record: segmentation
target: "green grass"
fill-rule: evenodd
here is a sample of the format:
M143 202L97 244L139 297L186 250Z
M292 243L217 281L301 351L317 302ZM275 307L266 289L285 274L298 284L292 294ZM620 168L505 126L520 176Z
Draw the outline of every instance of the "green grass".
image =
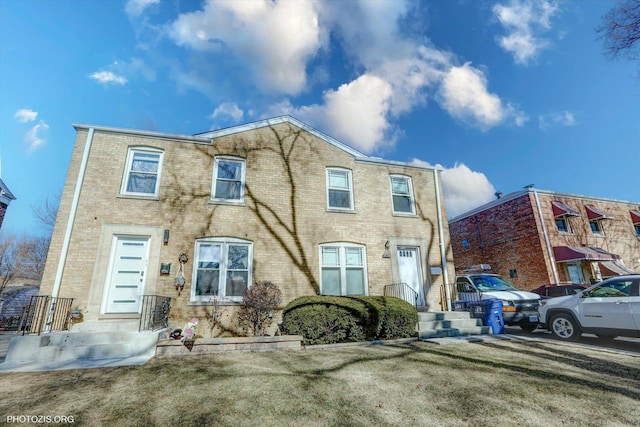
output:
M252 353L224 353L211 355L155 358L144 366L35 373L0 374L3 396L0 405L0 423L5 423L7 415L73 415L76 425L111 426L403 426L622 426L637 425L640 415L640 357L583 347L523 340L492 340L481 343L438 345L418 342L406 345L360 346L310 350Z

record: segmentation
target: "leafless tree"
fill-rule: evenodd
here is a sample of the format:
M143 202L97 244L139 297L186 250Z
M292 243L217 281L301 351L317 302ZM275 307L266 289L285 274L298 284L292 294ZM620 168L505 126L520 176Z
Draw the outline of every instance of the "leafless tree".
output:
M602 24L596 29L604 40L605 53L612 58L621 58L634 60L640 58L640 0L624 0L603 16Z
M16 278L23 277L25 271L26 255L26 247L25 242L26 238L20 239L13 234L4 234L0 236L0 293L4 290L6 286Z
M32 206L32 211L34 216L43 228L51 235L55 225L60 200L60 196L59 192L56 196L52 196L46 199L42 205L36 205Z

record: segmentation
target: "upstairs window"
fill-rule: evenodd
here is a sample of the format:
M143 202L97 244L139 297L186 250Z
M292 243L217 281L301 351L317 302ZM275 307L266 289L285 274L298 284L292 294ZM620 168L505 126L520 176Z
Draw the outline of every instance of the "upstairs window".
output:
M566 203L561 201L552 201L551 203L553 212L555 219L556 226L559 232L568 234L572 233L568 219L571 217L580 217L579 212L575 210L570 206Z
M327 171L327 203L328 209L345 210L353 210L353 197L352 176L352 172L346 169L330 168Z
M216 157L214 161L212 200L217 201L238 202L240 203L244 201L245 159L229 157Z
M570 225L567 217L559 217L555 219L556 226L559 232L564 233L568 233L568 234L572 233Z
M243 293L251 285L252 257L252 243L243 240L230 238L207 238L196 241L193 284L191 291L191 301L209 301L214 297L219 297L225 300L238 302L242 300Z
M390 181L393 205L393 213L398 214L415 214L415 209L411 177L399 175L390 175Z
M146 148L130 148L128 152L125 174L121 190L122 194L132 195L153 196L157 196L159 188L159 179L161 171L163 151Z
M634 229L637 236L640 237L640 210L631 210L630 213L631 218Z
M591 230L594 235L604 235L604 231L602 225L600 221L594 220L595 221L590 221L589 223Z
M340 296L351 295L366 295L367 290L366 259L366 251L364 246L360 245L344 243L332 243L320 245L321 274L321 295L336 295Z

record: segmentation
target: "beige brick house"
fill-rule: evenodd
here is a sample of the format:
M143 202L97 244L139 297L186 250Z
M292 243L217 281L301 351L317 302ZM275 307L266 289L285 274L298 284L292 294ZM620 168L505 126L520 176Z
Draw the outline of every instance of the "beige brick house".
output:
M202 315L215 296L225 306L227 327L233 329L232 311L241 302L243 291L257 281L272 281L282 289L284 304L300 296L318 294L343 295L357 294L382 295L386 285L404 282L418 293L418 303L430 310L441 310L440 285L454 272L438 170L369 157L286 115L235 127L189 136L92 126L76 125L77 137L62 197L40 293L57 297L74 298L74 306L82 311L85 322L132 320L139 318L141 295L160 295L173 297L171 326L182 326L188 317ZM176 278L184 277L184 287L178 296ZM178 261L180 253L189 256L182 270Z
M521 289L533 289L544 284L569 282L586 284L617 275L640 272L640 203L570 194L536 189L532 187L499 197L495 200L457 217L449 221L453 252L457 267L488 263L494 272L510 278Z

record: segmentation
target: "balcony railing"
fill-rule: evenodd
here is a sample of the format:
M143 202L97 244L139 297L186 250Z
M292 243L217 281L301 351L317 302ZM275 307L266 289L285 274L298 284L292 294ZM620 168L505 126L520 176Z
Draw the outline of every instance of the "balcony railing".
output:
M139 327L139 331L153 331L169 327L168 326L168 321L171 302L171 297L154 295L144 295L143 297L142 308Z
M73 298L60 298L36 295L31 297L29 303L23 310L18 329L23 335L28 334L40 334L43 332L53 332L67 329Z

